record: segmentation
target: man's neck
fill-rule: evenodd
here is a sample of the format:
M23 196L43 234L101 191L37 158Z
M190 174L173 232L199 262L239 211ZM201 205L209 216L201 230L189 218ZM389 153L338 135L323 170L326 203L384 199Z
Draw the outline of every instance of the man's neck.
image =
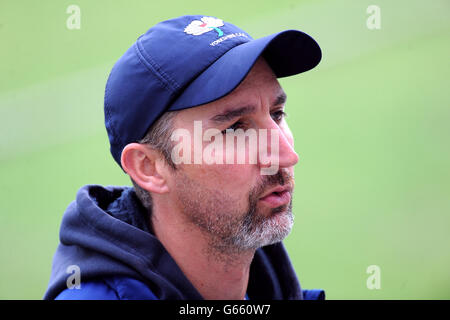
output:
M178 215L173 212L165 212L162 214L155 214L155 210L152 215L152 225L155 235L163 245L192 284L205 299L222 300L237 300L245 298L249 276L250 265L254 255L255 251L249 251L242 253L224 253L215 248L211 247L210 240L204 231L191 223L187 222Z

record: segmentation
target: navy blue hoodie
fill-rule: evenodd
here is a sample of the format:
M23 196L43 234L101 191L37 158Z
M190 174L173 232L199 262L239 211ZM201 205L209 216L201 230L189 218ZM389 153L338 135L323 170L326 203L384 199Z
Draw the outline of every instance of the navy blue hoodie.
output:
M69 205L63 217L60 230L60 242L54 257L49 285L43 299L185 299L198 300L203 298L185 276L158 239L153 235L149 225L148 215L137 198L133 188L127 187L104 187L96 185L89 185L81 188L77 193L76 200ZM323 290L302 290L282 242L257 249L251 265L247 294L250 300L267 299L271 300L286 299L324 299ZM81 284L79 289L69 289L67 282L71 272L70 265L79 267Z

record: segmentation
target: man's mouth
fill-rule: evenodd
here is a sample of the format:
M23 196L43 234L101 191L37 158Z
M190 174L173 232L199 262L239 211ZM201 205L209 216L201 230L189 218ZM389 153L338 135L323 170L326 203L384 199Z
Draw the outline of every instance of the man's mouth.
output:
M285 205L289 204L291 200L291 192L292 190L290 186L280 186L269 190L269 192L258 200L262 202L270 207L275 208Z

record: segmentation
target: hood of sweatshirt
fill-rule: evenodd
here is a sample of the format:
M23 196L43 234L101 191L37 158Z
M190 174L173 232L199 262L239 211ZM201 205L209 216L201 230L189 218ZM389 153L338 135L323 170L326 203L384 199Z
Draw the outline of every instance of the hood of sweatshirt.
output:
M175 300L184 299L198 300L203 298L186 277L158 239L152 234L147 213L138 200L133 188L112 186L86 185L79 190L75 200L68 207L62 219L59 236L60 242L54 256L49 285L43 299L53 299L62 291L67 288L66 282L68 277L67 268L76 264L81 272L81 281L85 282L113 276L121 276L133 278L145 283L158 298ZM251 265L247 292L252 300L265 299L270 300L303 299L302 290L283 244L279 243L263 247L257 250Z

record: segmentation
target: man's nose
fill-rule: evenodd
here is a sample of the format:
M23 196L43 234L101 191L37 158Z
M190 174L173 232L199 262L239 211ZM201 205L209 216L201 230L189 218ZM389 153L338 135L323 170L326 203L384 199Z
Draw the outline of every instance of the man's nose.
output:
M277 127L279 134L279 164L280 168L286 168L291 167L298 163L299 157L294 148L293 138L290 132L288 134L279 127Z
M268 159L262 162L260 158L260 167L268 167L273 166L275 162L278 167L283 168L288 168L294 166L298 162L299 158L298 154L295 152L294 147L293 139L291 134L288 130L286 131L281 127L273 122L267 129L267 153ZM260 156L262 151L260 150Z

